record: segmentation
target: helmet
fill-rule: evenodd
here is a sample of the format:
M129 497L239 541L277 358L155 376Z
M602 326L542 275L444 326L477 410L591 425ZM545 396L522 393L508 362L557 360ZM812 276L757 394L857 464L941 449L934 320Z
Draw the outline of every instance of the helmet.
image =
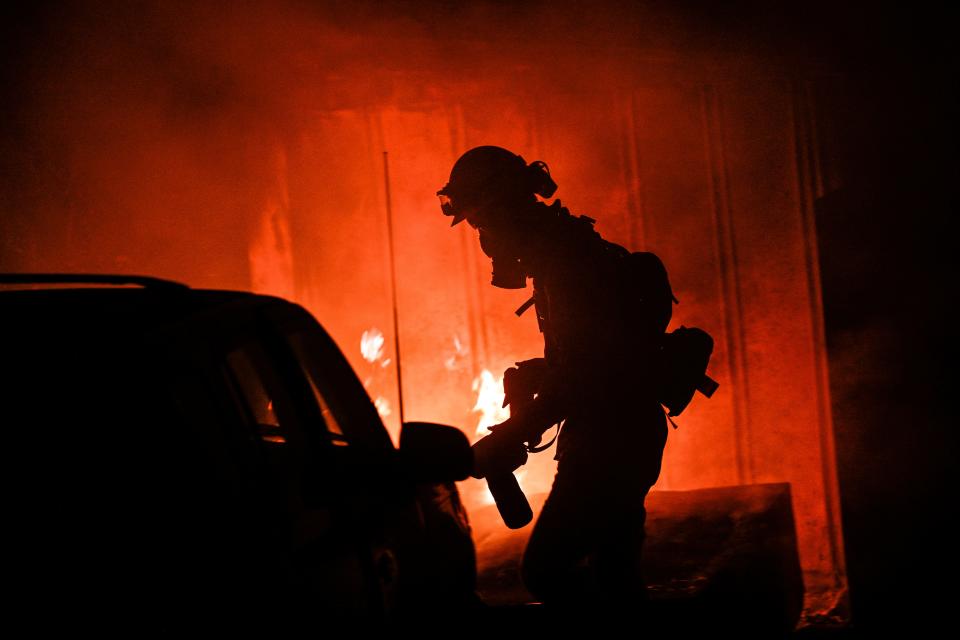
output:
M493 146L480 146L469 150L458 159L452 168L449 181L437 194L440 198L442 214L453 217L452 226L467 218L476 227L478 216L488 213L499 205L532 199L535 194L548 199L555 193L557 186L550 176L548 166L540 160L527 164L523 158L501 147Z

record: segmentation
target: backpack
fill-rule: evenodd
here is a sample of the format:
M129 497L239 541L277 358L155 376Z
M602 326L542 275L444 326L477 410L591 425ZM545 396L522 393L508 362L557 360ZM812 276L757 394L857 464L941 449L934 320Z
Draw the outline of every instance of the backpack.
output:
M678 416L690 403L695 392L699 391L709 399L716 390L719 384L705 373L715 344L712 337L701 329L682 326L672 332L665 332L672 314L672 305L678 303L672 292L665 267L656 255L646 252L633 252L626 256L622 287L629 325L639 332L644 332L659 344L658 363L660 385L658 400L668 411L668 418Z
M659 400L668 410L668 417L676 417L687 407L697 390L709 399L720 385L705 372L713 349L713 338L700 328L689 328L681 325L678 329L664 334L661 346L661 371L663 376Z

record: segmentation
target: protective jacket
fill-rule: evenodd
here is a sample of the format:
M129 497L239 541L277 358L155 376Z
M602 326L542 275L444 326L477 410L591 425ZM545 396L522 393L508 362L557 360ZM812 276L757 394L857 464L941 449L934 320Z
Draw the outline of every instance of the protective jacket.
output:
M635 404L642 413L649 413L652 406L658 410L656 371L658 345L669 320L673 298L663 264L652 254L633 254L616 244L603 240L587 216L573 216L557 201L551 206L537 204L544 209L531 218L536 228L527 232L528 241L520 251L520 260L527 273L533 277L535 310L543 336L547 372L536 399L524 415L532 438L563 419L567 421L558 449L561 456L574 441L578 447L600 442L608 446L613 439L635 439L634 427L622 424L622 420L603 420L605 414L623 415L624 404ZM579 433L589 427L590 433Z

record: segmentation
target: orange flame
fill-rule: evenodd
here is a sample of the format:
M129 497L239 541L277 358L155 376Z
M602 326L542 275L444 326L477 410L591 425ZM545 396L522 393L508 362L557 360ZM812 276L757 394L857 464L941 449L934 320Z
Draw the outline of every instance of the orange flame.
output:
M477 394L477 400L472 410L481 414L475 432L477 439L489 434L489 428L506 420L510 417L509 407L503 407L504 396L503 385L503 376L496 377L485 368L473 382L472 388ZM488 490L483 490L477 497L481 505L493 504L494 500ZM524 485L527 474L527 469L521 468L514 472L521 489L528 490Z
M382 419L391 415L392 411L388 400L382 396L378 396L374 402L376 408Z
M455 371L461 369L465 364L466 357L469 353L469 349L460 339L458 335L454 335L452 339L453 350L448 352L444 360L444 366L449 371Z
M477 399L472 411L481 413L475 433L478 438L486 435L489 427L501 423L510 417L509 408L503 407L504 396L502 376L498 378L485 368L473 382L472 389L477 392Z
M363 358L367 361L371 363L375 362L383 357L385 339L381 331L375 327L364 331L361 337L361 343L360 347Z

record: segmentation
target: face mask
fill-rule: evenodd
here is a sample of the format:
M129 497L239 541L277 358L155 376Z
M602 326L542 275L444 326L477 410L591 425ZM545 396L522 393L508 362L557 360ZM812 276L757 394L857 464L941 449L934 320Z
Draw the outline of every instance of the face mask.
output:
M511 250L507 243L482 228L480 234L480 240L481 248L487 256L492 259L492 284L497 287L507 289L521 289L526 287L526 274L515 252Z

